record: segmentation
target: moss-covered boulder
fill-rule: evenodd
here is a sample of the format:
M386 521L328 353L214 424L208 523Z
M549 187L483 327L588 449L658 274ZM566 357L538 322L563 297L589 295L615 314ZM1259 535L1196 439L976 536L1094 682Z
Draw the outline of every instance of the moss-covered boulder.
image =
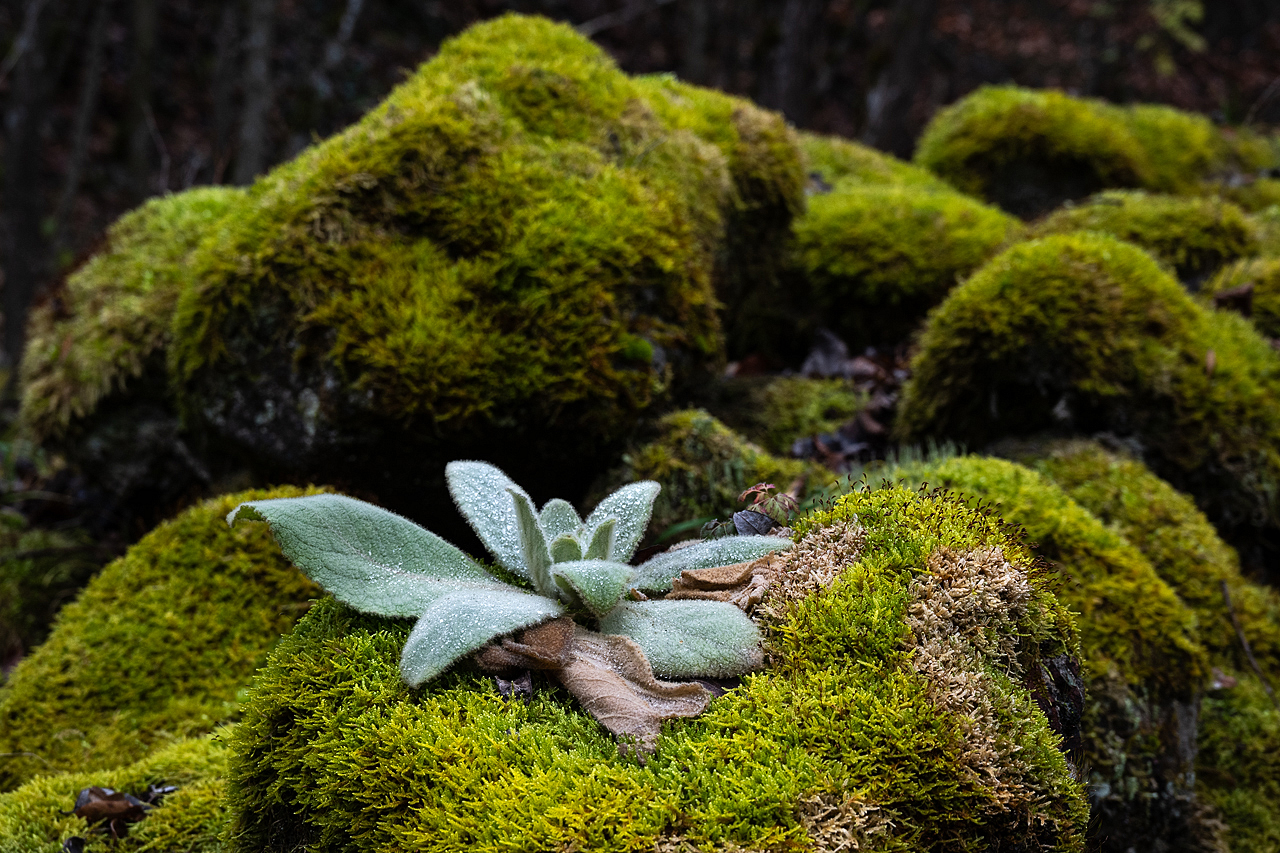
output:
M182 851L186 853L221 853L225 849L221 837L227 826L226 777L229 753L224 741L217 735L179 741L133 763L119 767L92 771L77 771L40 776L7 793L0 794L0 849L8 853L50 853L81 848L87 853L149 851ZM72 813L79 791L92 785L142 796L150 785L177 787L138 822L127 826L127 835L119 839L111 838L101 823L92 825ZM65 841L76 836L87 842L83 848L63 847Z
M924 332L895 425L904 439L948 438L978 449L999 438L1057 428L1085 434L1107 430L1140 442L1145 461L1177 488L1190 493L1236 547L1250 547L1245 561L1255 568L1266 566L1266 551L1252 546L1275 535L1280 519L1280 357L1243 317L1202 308L1146 252L1103 234L1078 233L1043 238L1016 245L984 266L934 311Z
M270 491L252 491L208 501L159 526L93 579L76 600L61 609L51 635L35 652L22 660L0 691L0 790L8 790L37 773L106 768L128 763L178 738L205 733L237 714L237 696L276 641L307 608L319 589L286 561L263 526L227 527L224 516L241 501L299 495L312 491L288 487Z
M1214 197L1186 197L1150 194L1140 191L1107 191L1099 194L1078 205L1069 205L1050 214L1031 230L1035 236L1083 231L1096 231L1114 236L1142 247L1175 271L1179 279L1194 289L1226 264L1257 253L1259 246L1257 229L1246 213L1233 203Z
M735 432L772 454L788 457L796 440L835 432L868 406L867 392L854 389L852 381L842 378L823 378L789 375L733 377L719 381L706 401L706 409Z
M803 172L798 148L783 119L741 100L664 78L629 78L597 47L564 25L511 15L475 26L452 41L353 127L310 148L239 195L184 262L185 282L166 328L168 377L198 453L215 480L226 467L247 466L260 478L336 479L376 493L391 505L415 507L448 458L484 455L534 486L571 443L583 479L606 450L612 454L639 416L672 387L723 358L724 335L752 335L753 299L768 304L792 217L802 205ZM43 364L57 353L47 345L30 349L26 373L77 383ZM65 341L68 330L94 321L78 315L56 323L42 341ZM39 391L28 407L47 397L90 399L76 388Z
M853 140L799 131L797 136L809 179L808 189L811 194L828 192L840 186L895 185L949 191L953 189L948 183L924 168L902 161L891 155Z
M727 519L746 506L739 498L745 489L760 482L773 483L781 493L794 488L801 499L828 486L835 476L810 462L773 455L738 434L704 410L682 410L663 417L656 425L657 436L624 454L622 464L609 474L595 490L603 495L628 482L652 479L663 486L654 504L650 527L651 537L665 544L697 535L704 522Z
M1264 257L1241 260L1224 268L1207 283L1203 289L1204 296L1212 298L1227 291L1248 290L1248 315L1259 332L1270 338L1280 338L1280 257ZM1223 299L1225 308L1231 308L1234 300Z
M987 504L1007 522L1023 527L1038 556L1052 562L1059 600L1078 614L1089 699L1084 714L1083 747L1095 823L1094 844L1098 849L1122 853L1133 846L1147 850L1164 843L1177 850L1220 850L1217 825L1195 796L1197 719L1201 693L1209 673L1209 655L1199 640L1196 612L1183 601L1139 549L1072 500L1062 489L1037 472L1005 460L968 456L911 462L878 472L892 481L953 490L967 499Z
M767 666L714 700L705 715L669 723L647 764L623 756L601 727L562 694L541 683L531 703L503 701L491 680L462 664L426 690L410 691L399 678L397 660L409 623L360 616L328 599L314 607L277 649L257 680L233 740L233 851L418 849L428 851L741 849L791 851L845 847L866 850L1082 850L1087 813L1080 787L1038 700L1070 726L1071 701L1053 702L1045 687L1046 671L1069 671L1077 643L1070 615L1054 599L1025 546L996 518L951 499L901 490L850 496L802 523L795 550L768 566L773 583L755 616L766 637Z
M907 337L924 316L960 280L982 264L1020 231L1020 223L1003 212L955 191L894 184L863 184L845 181L828 192L811 195L807 211L794 225L794 259L823 323L856 347L895 343Z

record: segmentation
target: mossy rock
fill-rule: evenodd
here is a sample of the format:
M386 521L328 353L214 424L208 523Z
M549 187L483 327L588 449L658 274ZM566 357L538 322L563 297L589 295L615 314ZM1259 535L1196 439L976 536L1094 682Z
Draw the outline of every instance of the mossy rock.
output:
M856 416L868 403L866 392L856 390L848 379L795 376L748 376L723 379L716 386L705 406L715 417L744 438L776 456L787 457L797 439L833 433Z
M781 493L799 481L803 498L820 490L834 480L834 475L814 463L776 456L745 439L704 410L683 410L665 416L656 425L657 437L624 455L621 467L610 473L595 491L603 495L628 482L653 479L663 487L654 504L650 527L651 535L664 544L697 535L705 521L728 521L734 512L747 507L739 498L745 489L760 482L773 483Z
M285 560L264 526L227 527L225 515L242 501L316 492L287 486L273 491L252 491L210 500L159 526L94 578L75 601L61 609L49 638L17 666L0 692L0 790L9 790L38 772L91 770L125 764L181 737L205 733L237 714L237 696L279 637L307 608L319 589Z
M85 853L130 853L137 851L182 851L186 853L221 853L225 848L220 838L227 825L226 778L229 754L224 742L216 735L174 743L135 763L102 770L68 772L41 776L8 793L0 794L0 849L8 853L52 853L63 849L63 842L72 837L85 839ZM80 790L95 786L141 795L151 785L175 785L179 790L168 795L121 839L113 839L102 830L71 814Z
M1143 185L1148 190L1166 193L1195 192L1201 182L1235 166L1257 167L1252 160L1251 136L1246 140L1226 135L1205 116L1155 104L1135 104L1123 109L1099 105L1101 111L1113 110L1112 115L1125 123L1144 151L1147 168L1147 178ZM1240 155L1248 161L1247 165L1239 162Z
M928 170L900 160L893 156L853 140L799 131L797 135L806 170L810 178L809 191L812 195L827 192L841 186L895 185L947 191L953 190L951 186Z
M794 259L823 322L858 349L864 345L893 344L909 336L930 308L937 304L956 283L973 271L1019 233L1021 224L1003 212L957 192L909 185L840 183L829 193L812 195L806 212L794 224Z
M1055 600L1025 547L999 519L948 498L898 491L851 495L803 522L797 547L776 565L776 580L755 616L764 631L769 664L714 701L702 717L669 723L647 764L624 756L602 728L561 693L542 683L531 703L504 702L490 680L464 664L420 692L403 685L396 663L410 624L357 614L329 599L317 604L273 653L256 682L236 733L230 784L232 850L262 853L305 845L309 850L497 850L670 851L698 849L800 851L853 843L863 850L1082 850L1087 813L1080 787L1034 694L1058 711L1044 692L1045 666L1070 668L1076 643L1071 617Z
M1030 218L1059 206L1063 201L1086 197L1105 188L1145 186L1154 179L1146 152L1117 109L1096 101L1071 97L1058 91L1025 89L1012 86L983 86L936 114L918 140L915 163L939 175L961 190L994 203L1012 213Z
M800 152L783 118L740 99L662 78L628 78L602 51L566 25L511 14L478 25L452 40L358 123L277 168L235 198L233 213L204 228L184 267L163 356L188 432L184 438L214 483L247 467L256 480L337 481L415 513L449 457L489 457L535 488L567 442L573 445L584 487L596 461L613 457L638 419L677 384L719 365L725 343L750 325L756 292L775 293L786 234L804 199ZM91 365L68 376L48 364L70 331L96 322L80 314L55 322L29 355L26 371L60 386L32 392L33 420L43 399L93 400L79 377L103 374L91 351L82 357ZM121 269L134 276L170 226L162 216L152 232L119 249ZM107 416L100 406L71 420Z
M1258 545L1275 535L1280 518L1280 357L1243 317L1201 307L1141 249L1102 234L1080 233L1041 238L1014 246L979 270L934 311L924 331L895 425L904 440L951 439L978 449L997 439L1055 428L1087 434L1107 430L1140 442L1146 463L1176 488L1189 493L1235 546L1250 549L1244 556L1251 568L1265 568L1267 551Z
M1223 269L1204 286L1203 293L1208 298L1224 291L1248 286L1252 287L1250 318L1256 328L1261 334L1273 339L1280 337L1280 257L1265 257L1241 260Z
M1095 231L1111 235L1142 247L1174 271L1180 280L1195 290L1225 264L1257 253L1259 246L1257 228L1245 212L1233 203L1214 197L1186 197L1148 194L1142 191L1107 191L1099 194L1078 205L1069 205L1052 213L1033 227L1032 235L1039 236L1077 231Z
M1062 603L1078 614L1089 699L1084 714L1083 755L1089 769L1094 822L1093 843L1099 850L1123 852L1135 845L1146 848L1163 843L1185 850L1216 850L1217 826L1195 797L1196 727L1200 693L1209 673L1209 655L1198 638L1196 612L1183 602L1138 548L1080 506L1062 489L1037 472L1003 459L966 456L910 462L875 472L893 482L951 490L968 500L984 503L1008 522L1023 528L1037 555L1051 562L1058 578L1055 588Z

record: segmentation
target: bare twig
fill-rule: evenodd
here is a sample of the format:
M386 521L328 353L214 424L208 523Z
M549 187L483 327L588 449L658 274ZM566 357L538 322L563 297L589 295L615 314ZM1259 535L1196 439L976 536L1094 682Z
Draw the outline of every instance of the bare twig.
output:
M159 131L151 106L148 102L144 107L144 115L148 129L161 158L161 170L158 182L158 188L161 195L168 194L169 190L169 176L171 164L171 159L164 141Z
M0 758L28 757L37 759L47 766L52 768L54 766L41 756L35 753L29 752L10 752L8 753L0 753Z
M1222 580L1221 585L1223 596L1231 622L1235 630L1244 652L1252 668L1259 678L1268 696L1275 707L1280 711L1280 704L1270 683L1257 661L1254 655L1235 612L1231 600L1227 580Z
M1253 123L1259 110L1275 96L1280 90L1280 76L1276 76L1263 91L1250 108L1243 122L1243 126L1248 127Z
M629 0L622 8L614 12L604 14L580 24L576 28L581 35L589 37L610 28L627 23L645 13L674 1L674 0Z
M14 41L8 54L0 66L0 85L16 66L23 54L29 46L34 36L39 15L47 0L31 0L28 5L22 28L18 36Z

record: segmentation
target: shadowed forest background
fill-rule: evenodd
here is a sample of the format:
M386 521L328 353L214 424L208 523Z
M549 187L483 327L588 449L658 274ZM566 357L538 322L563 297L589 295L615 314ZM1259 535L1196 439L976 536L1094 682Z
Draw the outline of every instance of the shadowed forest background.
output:
M604 46L628 73L670 72L687 81L746 96L781 113L800 128L852 137L905 157L933 111L985 83L1011 82L1111 100L1167 103L1234 124L1280 122L1280 5L1266 0L1152 0L1023 2L938 0L568 0L417 2L402 0L4 0L0 5L0 104L4 117L0 230L5 362L12 364L22 345L22 322L33 299L46 298L60 278L93 251L110 221L148 197L206 184L243 183L357 119L449 37L480 20L511 10L565 20Z

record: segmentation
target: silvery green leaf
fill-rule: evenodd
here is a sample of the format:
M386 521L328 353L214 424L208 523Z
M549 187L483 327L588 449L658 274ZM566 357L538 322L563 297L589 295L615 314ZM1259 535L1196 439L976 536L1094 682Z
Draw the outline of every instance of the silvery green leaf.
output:
M573 506L568 502L562 499L557 498L546 502L539 515L539 523L549 542L565 534L576 534L582 527L582 522Z
M672 580L685 570L707 568L734 564L757 559L772 553L789 549L793 545L789 539L771 536L730 536L719 539L704 541L658 554L638 567L635 585L639 590L666 591L670 589Z
M521 577L529 577L525 564L515 511L508 492L513 491L528 498L527 494L498 468L487 463L474 461L453 461L446 466L446 477L450 493L462 514L503 568Z
M617 520L613 518L607 518L596 527L592 534L591 539L585 555L587 559L608 559L615 547Z
M556 563L581 560L583 556L582 547L575 535L571 533L566 533L550 541L549 550L552 563Z
M400 664L402 678L413 688L434 678L459 658L479 649L495 638L562 615L564 609L552 599L508 587L502 590L490 591L463 590L449 593L437 599L424 611L403 646Z
M600 620L601 633L627 635L640 646L657 676L682 678L705 677L726 677L743 674L761 666L763 661L759 631L748 616L732 604L709 601L623 601Z
M545 596L556 597L555 586L550 574L551 558L545 537L535 515L532 502L526 494L508 489L509 498L514 501L514 508L521 545L523 561L527 574L537 592Z
M612 609L631 587L635 569L627 564L595 559L554 564L551 569L556 578L567 583L591 612L599 617Z
M624 486L603 499L596 507L585 522L587 531L592 534L608 518L617 518L617 528L612 552L606 556L610 559L625 563L631 559L649 523L654 501L660 489L660 485L652 481L641 481Z
M360 611L387 616L417 616L432 602L450 591L464 587L476 590L506 590L512 588L492 577L462 551L436 535L398 515L368 503L340 495L320 495L244 502L227 515L229 525L241 519L266 521L286 557L334 597Z

